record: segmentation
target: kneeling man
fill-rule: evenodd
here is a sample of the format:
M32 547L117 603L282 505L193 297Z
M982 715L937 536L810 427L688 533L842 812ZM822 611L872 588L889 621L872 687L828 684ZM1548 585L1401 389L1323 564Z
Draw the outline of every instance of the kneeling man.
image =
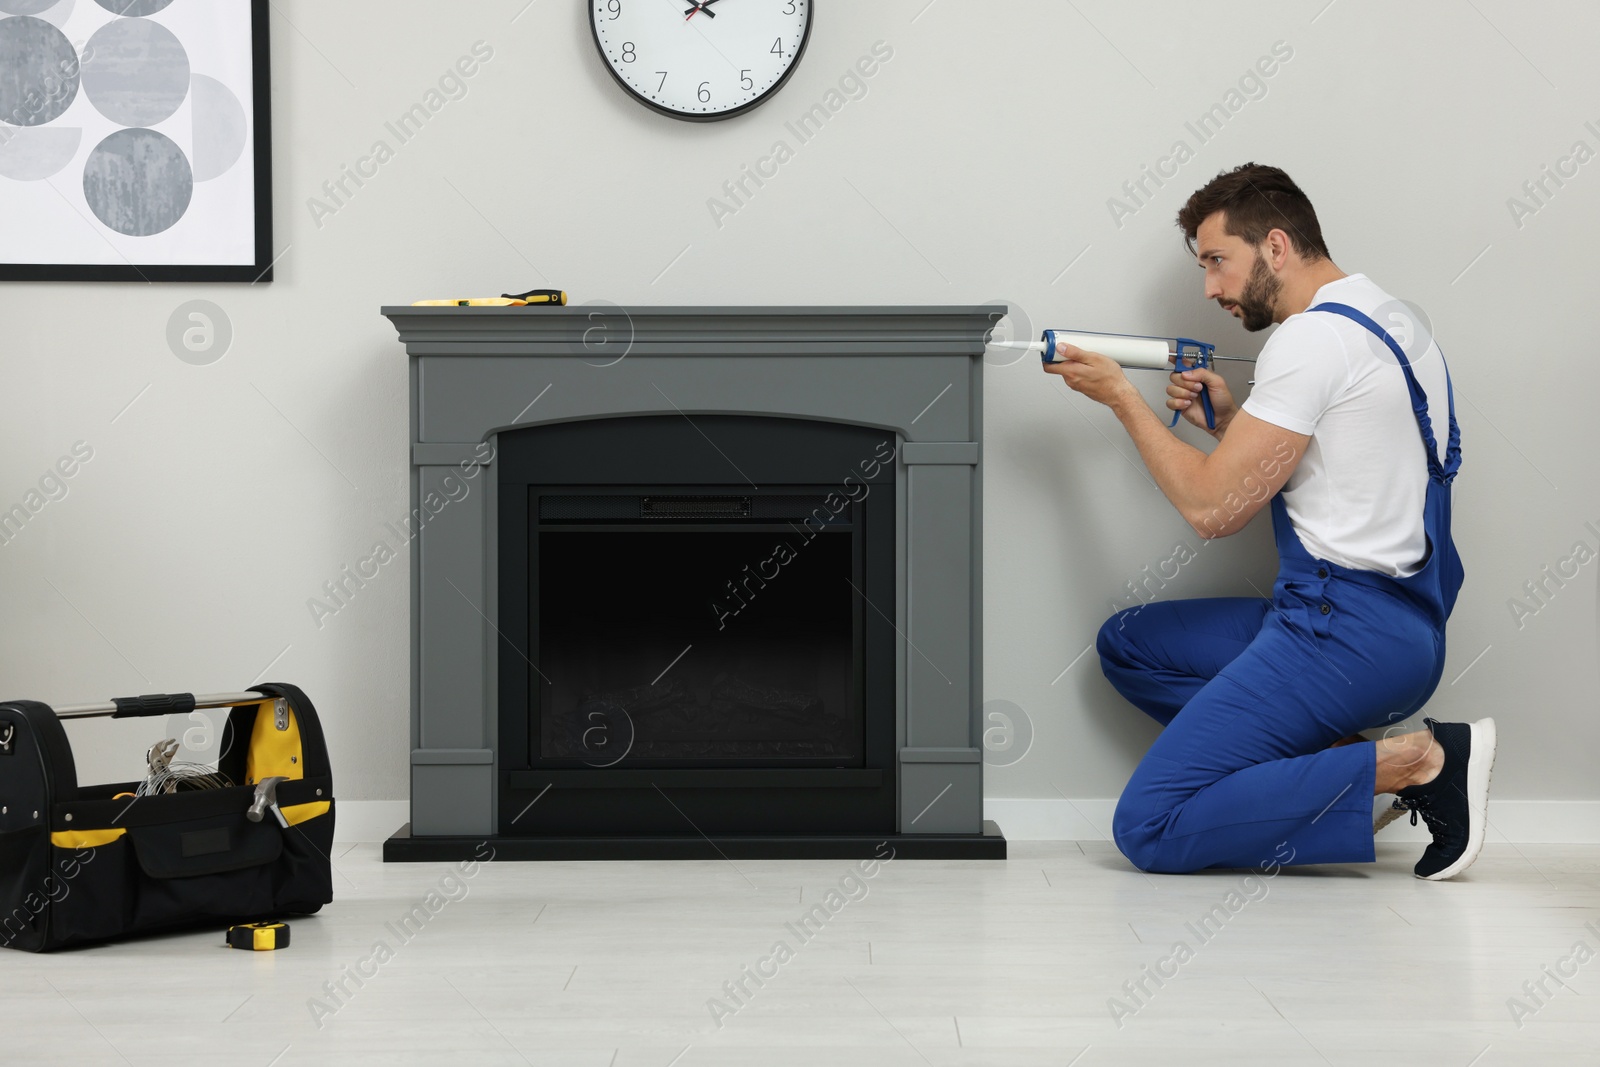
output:
M1380 323L1399 303L1362 274L1345 274L1331 259L1311 202L1281 169L1249 163L1216 178L1189 198L1177 220L1205 275L1205 294L1253 331L1279 324L1257 361L1255 388L1237 407L1223 379L1209 370L1172 375L1167 406L1204 428L1198 397L1204 389L1214 409L1216 448L1208 455L1171 434L1113 360L1066 344L1046 370L1116 413L1163 492L1202 538L1226 536L1242 528L1268 500L1281 566L1271 597L1156 602L1120 612L1104 623L1097 646L1105 675L1128 700L1165 726L1119 799L1113 835L1124 856L1144 871L1177 872L1282 862L1278 846L1288 843L1296 864L1373 861L1371 795L1396 794L1392 814L1422 815L1434 837L1414 871L1427 880L1453 877L1475 861L1484 837L1489 778L1496 742L1493 719L1467 724L1424 720L1429 729L1368 743L1356 731L1393 726L1422 707L1440 681L1445 657L1445 625L1463 576L1450 532L1450 484L1460 464L1459 438L1445 361L1435 344L1409 354Z

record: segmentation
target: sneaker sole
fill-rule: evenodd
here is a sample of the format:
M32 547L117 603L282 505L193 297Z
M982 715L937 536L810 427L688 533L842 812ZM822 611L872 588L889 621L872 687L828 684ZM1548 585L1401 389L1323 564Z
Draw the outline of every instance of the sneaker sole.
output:
M1493 718L1485 718L1470 725L1470 751L1467 775L1467 784L1469 812L1469 835L1467 847L1455 862L1438 872L1423 877L1427 880L1446 880L1464 871L1476 860L1481 850L1486 833L1488 792L1497 745L1497 731Z

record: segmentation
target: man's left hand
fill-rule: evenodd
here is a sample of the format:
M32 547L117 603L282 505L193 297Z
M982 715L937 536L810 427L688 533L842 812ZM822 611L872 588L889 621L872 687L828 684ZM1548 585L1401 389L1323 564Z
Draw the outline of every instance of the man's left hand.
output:
M1108 356L1079 348L1063 342L1057 345L1057 354L1063 362L1041 363L1045 372L1061 376L1070 388L1096 401L1109 406L1119 400L1137 392L1119 364Z

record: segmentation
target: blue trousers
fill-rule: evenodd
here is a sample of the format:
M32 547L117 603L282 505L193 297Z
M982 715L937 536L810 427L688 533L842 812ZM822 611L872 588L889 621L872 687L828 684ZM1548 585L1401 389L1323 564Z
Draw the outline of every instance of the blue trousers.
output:
M1136 769L1117 805L1113 827L1116 845L1137 868L1153 872L1181 873L1211 867L1249 867L1275 863L1370 862L1374 857L1371 822L1376 753L1370 743L1328 748L1331 742L1360 730L1396 724L1419 708L1437 684L1444 651L1442 631L1388 592L1335 578L1309 586L1280 578L1272 599L1224 598L1151 603L1117 613L1103 625L1096 643L1106 677L1129 701L1166 727Z

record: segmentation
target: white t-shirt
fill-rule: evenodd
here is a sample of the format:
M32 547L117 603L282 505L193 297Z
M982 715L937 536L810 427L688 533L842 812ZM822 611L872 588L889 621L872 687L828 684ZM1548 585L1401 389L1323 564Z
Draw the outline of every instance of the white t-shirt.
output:
M1257 360L1255 386L1241 408L1259 419L1311 438L1307 451L1282 491L1287 512L1305 550L1314 557L1349 567L1403 577L1416 572L1426 551L1423 516L1427 477L1425 453L1403 372L1391 351L1368 330L1340 314L1307 311L1290 317L1276 328ZM1440 350L1409 310L1363 275L1354 274L1320 287L1309 306L1336 301L1361 311L1396 338L1428 399L1437 448L1442 460L1448 434L1445 366Z

